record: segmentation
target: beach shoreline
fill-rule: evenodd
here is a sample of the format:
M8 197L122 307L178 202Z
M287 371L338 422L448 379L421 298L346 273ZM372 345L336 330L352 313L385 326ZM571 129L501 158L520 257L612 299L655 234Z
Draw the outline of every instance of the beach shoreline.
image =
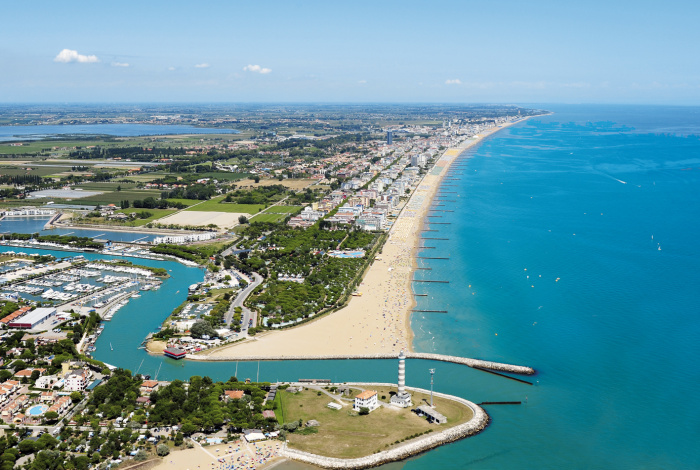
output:
M296 356L314 356L332 354L376 354L385 353L398 354L401 350L413 351L414 332L411 327L412 312L416 305L412 284L413 275L418 266L416 256L427 214L438 188L453 162L464 152L480 143L497 132L528 119L524 118L514 122L496 126L462 142L457 146L446 149L424 176L403 208L389 231L387 240L369 268L357 290L362 295L352 297L346 306L331 314L294 328L260 334L247 341L204 352L198 356L216 358L230 358L249 356L279 358L292 353Z

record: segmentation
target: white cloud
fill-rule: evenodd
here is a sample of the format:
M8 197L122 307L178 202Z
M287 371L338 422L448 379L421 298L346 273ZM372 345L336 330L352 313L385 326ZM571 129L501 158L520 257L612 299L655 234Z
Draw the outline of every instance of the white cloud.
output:
M366 84L367 82L367 80L359 80L358 83L361 84Z
M128 63L117 62L113 62L110 64L114 67L128 67L131 65Z
M445 82L446 85L461 85L462 83L460 79L447 79Z
M211 66L207 63L202 63L200 64L196 64L195 67L198 68L207 68Z
M171 66L169 67L168 68L169 71L174 71L175 69L175 67Z
M253 72L263 74L267 74L272 72L272 70L268 68L261 67L260 65L248 65L243 68L243 70L249 72Z
M83 55L74 50L67 49L63 49L54 59L55 62L66 63L74 62L85 63L91 63L100 62L96 55Z

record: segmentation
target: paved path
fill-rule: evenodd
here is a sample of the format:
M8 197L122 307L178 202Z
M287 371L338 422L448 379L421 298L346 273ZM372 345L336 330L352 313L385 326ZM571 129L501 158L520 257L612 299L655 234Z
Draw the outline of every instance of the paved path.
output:
M262 276L257 273L253 273L254 280L245 287L236 297L231 304L229 309L225 316L226 325L230 326L234 313L235 307L241 307L243 311L243 324L242 329L247 330L250 319L253 319L253 325L257 324L255 313L243 305L243 304L246 299L255 288L263 282Z

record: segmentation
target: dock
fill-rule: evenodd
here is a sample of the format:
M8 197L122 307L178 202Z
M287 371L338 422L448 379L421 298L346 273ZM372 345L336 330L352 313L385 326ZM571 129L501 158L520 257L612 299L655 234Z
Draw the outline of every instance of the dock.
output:
M528 381L506 375L502 373L496 372L487 368L482 367L478 366L471 366L475 369L495 375L519 382L529 385L533 385L533 383Z

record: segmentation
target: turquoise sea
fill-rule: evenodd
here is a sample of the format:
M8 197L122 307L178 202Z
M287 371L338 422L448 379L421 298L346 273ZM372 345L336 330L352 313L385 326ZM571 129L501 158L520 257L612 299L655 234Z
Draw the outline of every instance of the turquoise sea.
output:
M418 298L418 308L449 311L445 314L414 314L415 350L459 355L532 366L538 370L532 387L458 365L416 360L407 360L407 384L429 388L428 368L436 368L435 389L476 401L523 401L519 406L486 406L493 422L482 434L383 468L398 469L636 469L699 468L700 460L700 412L693 395L700 385L700 309L697 295L700 276L700 108L584 106L538 106L555 112L501 131L458 158L440 192L441 220L451 224L426 226L431 236L450 240L425 240L430 256L450 256L449 260L419 260L433 271L416 271L416 277L451 281L447 284L415 284L416 292L429 294ZM156 292L146 292L118 312L97 343L96 359L168 380L204 374L221 380L231 376L272 381L315 377L343 381L395 381L396 361L311 361L243 363L194 363L149 356L137 346L186 296L186 286L202 279L203 271L176 263L133 259L139 263L167 267L173 277ZM277 468L288 470L309 467L287 462Z
M528 400L522 407L486 407L494 421L484 434L426 455L406 465L405 469L454 468L700 468L700 409L692 398L700 383L700 308L698 298L700 279L700 108L555 106L553 115L530 120L502 131L462 156L449 172L457 181L444 181L440 193L442 217L452 225L430 225L430 235L450 239L428 243L430 256L450 256L450 261L420 260L434 271L417 271L417 277L450 280L450 285L416 284L415 291L430 294L418 300L418 307L450 311L446 314L415 314L416 350L447 353L533 366L539 371L533 387L503 382L496 392L483 391L480 379L465 384L465 395L490 400ZM452 382L452 378L437 367L437 383Z

